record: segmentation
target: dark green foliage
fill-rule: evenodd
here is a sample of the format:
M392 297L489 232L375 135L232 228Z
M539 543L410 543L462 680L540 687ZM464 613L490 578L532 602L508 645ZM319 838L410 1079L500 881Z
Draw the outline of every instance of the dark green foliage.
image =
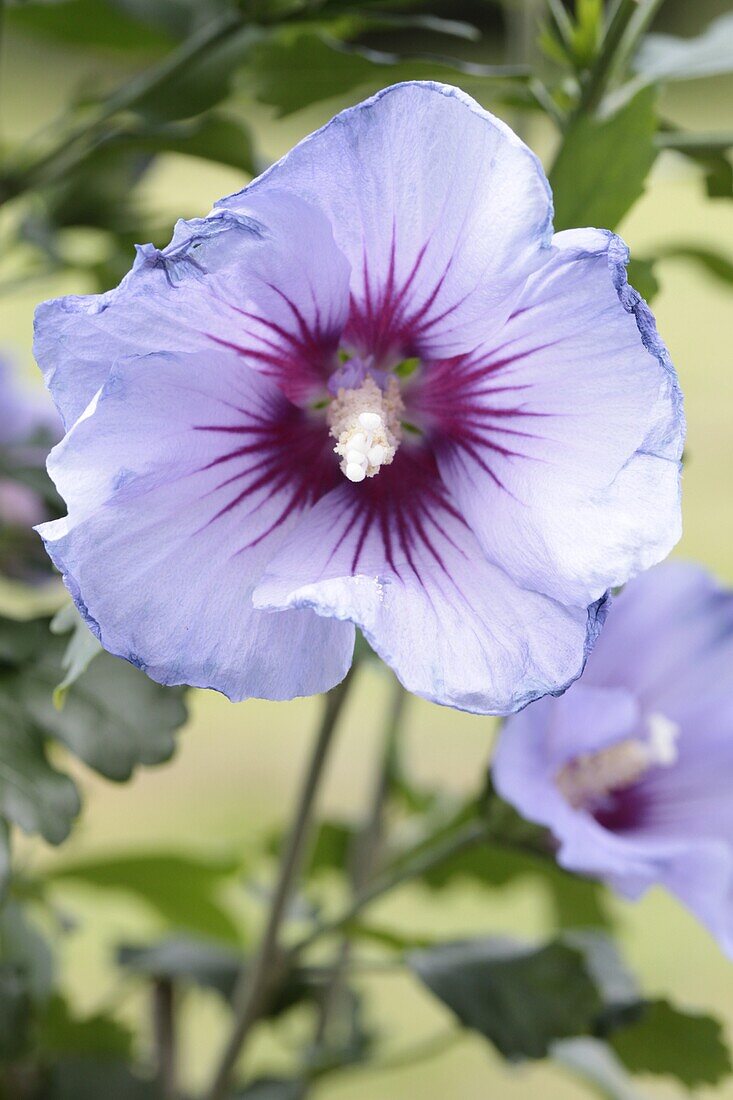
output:
M412 954L409 958L411 968L430 990L453 1011L462 1025L477 1031L490 1041L505 1057L513 1060L546 1057L552 1043L559 1039L592 1033L603 1007L603 1001L580 950L557 940L539 948L529 948L499 937L441 945Z
M709 1015L683 1011L664 1000L647 1002L640 1020L632 1026L620 1030L611 1037L610 1042L617 1055L631 1072L671 1076L691 1089L706 1085L716 1085L733 1071L731 1060L720 1023Z
M59 995L55 995L50 1001L40 1021L38 1039L39 1046L49 1060L62 1057L105 1059L113 1060L126 1059L131 1056L133 1039L132 1033L117 1021L100 1013L82 1019L71 1014L68 1004Z
M23 622L0 618L0 814L28 832L40 832L51 844L63 842L81 805L73 782L48 761L46 746L49 741L60 742L91 767L108 778L119 781L128 779L137 765L161 763L172 755L175 745L174 732L186 719L183 689L161 688L127 663L102 652L68 687L61 709L54 704L54 691L65 678L64 658L68 641L50 632L50 620L45 618Z
M21 968L11 963L0 962L0 1063L20 1056L24 1051L28 1043L32 1016L32 1004L26 980Z

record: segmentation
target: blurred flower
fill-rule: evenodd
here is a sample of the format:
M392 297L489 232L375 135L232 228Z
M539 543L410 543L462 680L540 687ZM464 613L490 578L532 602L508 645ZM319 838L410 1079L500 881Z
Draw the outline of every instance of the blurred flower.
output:
M69 507L69 518L42 529L50 553L102 644L164 682L216 687L231 696L283 698L325 690L342 678L352 659L355 623L409 690L438 702L480 712L507 712L575 680L599 629L606 590L665 556L678 537L682 412L675 375L647 307L625 281L626 247L610 233L587 229L552 235L550 190L538 160L511 131L456 88L416 83L395 86L337 117L205 219L179 223L172 244L162 251L146 245L120 288L99 297L68 297L39 307L36 354L70 431L52 458L51 471Z
M561 699L544 699L507 721L492 766L497 791L526 817L547 826L558 840L558 862L568 869L604 879L626 897L637 898L650 884L662 884L685 903L733 956L733 724L733 593L720 588L703 569L690 565L669 562L631 582L615 603L582 680Z
M44 553L42 545L32 526L59 515L59 502L45 471L45 461L51 446L62 436L60 420L44 392L25 389L18 384L7 361L0 360L0 576L30 582L45 580L53 573L48 558Z

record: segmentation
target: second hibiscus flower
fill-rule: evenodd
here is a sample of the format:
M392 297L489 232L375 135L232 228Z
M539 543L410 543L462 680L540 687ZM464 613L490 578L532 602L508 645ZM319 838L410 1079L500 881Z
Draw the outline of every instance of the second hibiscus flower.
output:
M180 223L168 249L141 248L131 274L107 296L63 298L39 308L37 356L69 430L49 466L70 513L42 530L49 551L87 620L108 649L137 663L158 681L217 688L231 697L285 698L325 690L342 678L352 660L355 623L408 689L435 701L479 712L507 713L549 692L560 692L579 675L601 624L606 591L665 556L679 536L679 473L684 424L676 378L648 308L625 281L626 246L610 232L586 229L552 235L550 190L538 160L512 132L460 91L439 84L398 84L339 116L205 219Z

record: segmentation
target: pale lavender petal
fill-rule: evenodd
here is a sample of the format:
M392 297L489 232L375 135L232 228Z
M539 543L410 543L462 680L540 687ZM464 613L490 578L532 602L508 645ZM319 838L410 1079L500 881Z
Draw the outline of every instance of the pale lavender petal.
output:
M427 452L403 448L396 461L370 482L341 486L322 499L294 530L269 565L254 593L255 606L271 609L309 607L322 615L355 621L377 653L392 667L409 691L440 703L480 713L507 713L548 692L560 692L578 675L601 622L602 608L567 608L548 598L519 588L504 572L486 561L475 539L446 494Z
M327 690L343 677L351 661L355 631L350 624L326 620L305 609L272 615L252 609L251 593L266 565L304 510L335 481L334 464L321 432L314 432L305 413L289 402L272 382L248 368L232 353L216 351L204 354L154 356L118 362L97 399L53 453L49 468L69 508L69 517L43 526L42 537L84 616L107 649L130 660L159 682L217 688L234 699L255 696L280 699Z
M301 402L324 390L348 313L349 265L335 246L330 226L323 215L294 195L270 193L249 197L239 214L224 209L208 218L178 223L171 245L161 251L150 245L139 248L135 265L117 289L99 296L70 296L45 303L37 310L35 352L48 386L68 426L75 421L104 382L113 364L122 357L165 351L215 351L223 346L235 350L249 366L273 379L291 399Z
M417 402L433 429L440 471L490 559L504 568L519 582L571 603L588 602L664 557L680 536L679 478L684 426L676 379L647 308L625 282L626 248L613 234L589 230L558 234L550 261L530 279L515 312L501 331L499 342L485 345L470 356L432 366Z
M351 264L353 307L347 335L358 352L374 355L378 365L405 355L451 355L474 346L503 323L529 273L542 262L551 231L551 201L547 182L539 161L507 126L458 89L437 83L414 82L395 85L341 114L304 141L239 194L222 200L218 208L245 209L253 194L259 195L273 188L287 188L323 210L331 222L337 243Z

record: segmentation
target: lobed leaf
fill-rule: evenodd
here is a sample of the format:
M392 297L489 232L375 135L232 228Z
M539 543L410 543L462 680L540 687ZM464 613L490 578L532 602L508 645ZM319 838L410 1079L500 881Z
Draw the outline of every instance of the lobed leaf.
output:
M443 944L430 949L412 953L407 959L410 967L427 987L453 1011L463 1025L477 1031L490 1041L504 1057L513 1060L545 1057L556 1040L590 1033L602 1009L602 999L587 969L582 952L557 940L538 948L527 947L511 940L495 937L478 940Z
M62 1057L91 1056L97 1060L110 1059L129 1059L132 1053L133 1037L132 1033L112 1017L99 1013L82 1018L74 1016L65 1000L57 994L52 997L39 1024L38 1046L43 1056Z
M733 1073L730 1053L726 1044L721 1024L711 1016L678 1009L665 1000L647 1002L642 1018L633 1025L617 1031L610 1039L611 1046L624 1065L634 1073L646 1073L673 1077L691 1089L706 1085L715 1085Z

